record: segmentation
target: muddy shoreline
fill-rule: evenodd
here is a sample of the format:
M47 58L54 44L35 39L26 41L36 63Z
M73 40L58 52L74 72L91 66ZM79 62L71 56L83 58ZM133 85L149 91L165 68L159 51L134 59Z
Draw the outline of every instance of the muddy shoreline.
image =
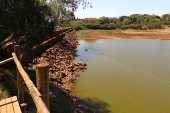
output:
M78 38L79 36L80 38L81 39L114 39L118 38L125 39L155 39L166 40L170 40L170 28L166 28L162 29L146 30L136 30L132 29L122 30L83 30L77 31Z

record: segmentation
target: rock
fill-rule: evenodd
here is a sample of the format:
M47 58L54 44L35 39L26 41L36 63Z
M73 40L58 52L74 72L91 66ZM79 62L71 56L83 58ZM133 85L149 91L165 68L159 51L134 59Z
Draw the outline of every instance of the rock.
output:
M54 46L50 48L40 55L40 57L39 57L34 60L36 64L37 63L48 62L49 64L50 69L49 70L50 76L50 80L58 82L56 83L59 87L60 86L66 90L72 91L70 90L71 86L69 85L72 85L72 81L76 80L80 76L78 76L80 71L84 71L85 68L86 70L86 65L81 62L77 60L75 60L75 50L79 44L77 38L73 32L71 32L69 36L68 34L68 37L64 39L60 42L56 43Z

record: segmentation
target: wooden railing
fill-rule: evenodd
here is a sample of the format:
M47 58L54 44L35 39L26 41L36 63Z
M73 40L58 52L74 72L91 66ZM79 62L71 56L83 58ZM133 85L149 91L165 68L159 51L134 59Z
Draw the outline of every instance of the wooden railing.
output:
M8 46L12 47L14 46L14 52L12 53L12 57L2 61L0 61L0 66L4 65L5 64L14 61L16 65L17 79L17 96L18 99L21 104L24 103L24 99L23 98L25 86L26 86L27 89L32 98L32 99L35 104L37 111L37 113L50 113L49 108L49 95L48 72L48 64L39 64L35 66L36 76L36 87L34 84L29 77L29 76L24 69L22 65L22 53L19 45L15 45L13 44L15 43L10 43L10 45L6 45L3 47L4 49L10 47ZM45 41L37 47L31 49L31 52L29 52L30 57L36 56L38 52L39 55L41 52L55 44L58 40L55 36L62 35L69 32L73 31L73 29L71 28L64 28L66 29L60 28L62 29L56 29L53 37L54 38L50 37ZM24 55L25 56L29 54Z
M38 113L50 113L47 107L43 101L42 98L42 96L38 90L35 86L33 82L30 80L29 76L25 71L22 66L15 53L12 53L13 58L18 70L20 74L20 76L23 80L33 100L36 106Z
M18 96L17 96L20 102L20 103L24 102L21 97L23 93L24 88L25 90L24 86L26 86L26 88L31 96L34 103L36 107L37 111L37 113L50 113L49 108L49 96L48 77L48 64L39 64L35 66L36 72L37 84L37 88L32 81L29 76L24 69L21 63L21 57L22 57L21 53L19 49L19 46L15 46L15 50L12 54L12 57L3 61L0 62L0 66L9 62L14 61L16 65L17 77L17 84Z
M0 65L3 65L9 62L13 61L13 58L9 58L0 62Z

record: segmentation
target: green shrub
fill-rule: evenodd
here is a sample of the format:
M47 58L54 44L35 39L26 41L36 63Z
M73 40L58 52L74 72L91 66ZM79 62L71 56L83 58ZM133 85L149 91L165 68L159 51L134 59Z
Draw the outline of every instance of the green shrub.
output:
M100 24L86 24L86 28L89 29L100 29Z
M162 23L166 25L170 25L170 14L164 14L161 19Z
M104 29L108 30L115 29L117 28L116 24L86 24L86 28L89 29Z
M107 17L102 17L98 19L97 19L96 23L99 24L108 24L112 22L112 19L111 19Z
M83 22L80 22L76 23L72 23L71 26L74 30L81 30L85 28L85 24Z

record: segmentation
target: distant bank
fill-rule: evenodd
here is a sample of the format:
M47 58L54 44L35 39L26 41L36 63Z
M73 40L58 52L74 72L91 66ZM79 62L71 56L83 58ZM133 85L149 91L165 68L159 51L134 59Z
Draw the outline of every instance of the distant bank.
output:
M81 30L77 31L77 34L80 39L109 39L118 38L135 39L157 39L166 40L170 40L170 27L166 27L168 28L160 29L144 30L136 30L132 29L120 30Z

